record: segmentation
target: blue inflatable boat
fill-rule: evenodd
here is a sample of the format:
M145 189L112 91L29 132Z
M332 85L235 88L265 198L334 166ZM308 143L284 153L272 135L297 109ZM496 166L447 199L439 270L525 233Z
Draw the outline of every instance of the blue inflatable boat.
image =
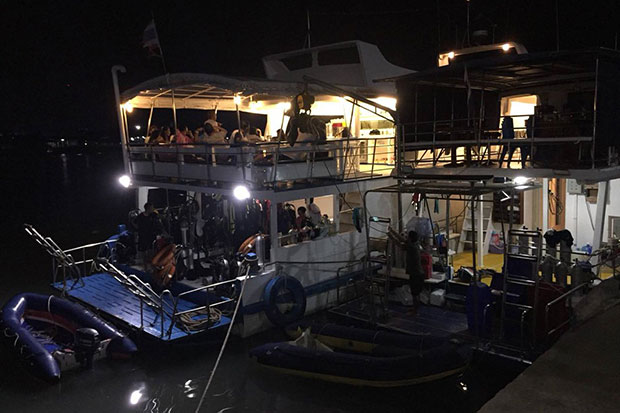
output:
M103 321L86 309L69 301L54 296L29 293L23 293L14 297L4 305L0 319L1 338L18 357L32 374L47 381L59 381L62 371L81 366L88 368L92 367L92 361L104 357L125 358L137 351L136 345L113 326Z
M395 387L412 385L441 379L462 373L467 366L470 352L466 346L446 339L425 335L416 336L341 326L333 323L296 330L300 336L294 341L265 344L251 350L250 355L256 358L259 363L281 372L328 381L354 385L376 387Z

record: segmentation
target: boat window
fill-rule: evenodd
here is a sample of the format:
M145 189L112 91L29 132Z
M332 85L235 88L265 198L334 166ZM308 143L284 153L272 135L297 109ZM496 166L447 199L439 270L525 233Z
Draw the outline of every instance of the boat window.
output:
M303 54L282 58L280 61L290 70L296 70L308 68L312 67L312 55L308 53Z
M356 64L360 63L359 53L356 47L350 47L348 48L344 48L329 50L320 51L318 54L318 64L323 66L328 65L352 64Z

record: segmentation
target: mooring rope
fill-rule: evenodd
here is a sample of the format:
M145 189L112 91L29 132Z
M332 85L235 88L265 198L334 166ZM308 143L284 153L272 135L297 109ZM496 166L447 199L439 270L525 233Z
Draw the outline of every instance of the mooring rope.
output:
M198 413L201 408L205 398L208 390L211 384L226 346L238 311L245 287L246 282L249 277L250 265L247 265L247 269L245 275L233 314L223 343L207 383L204 390L202 394L198 405L195 412Z

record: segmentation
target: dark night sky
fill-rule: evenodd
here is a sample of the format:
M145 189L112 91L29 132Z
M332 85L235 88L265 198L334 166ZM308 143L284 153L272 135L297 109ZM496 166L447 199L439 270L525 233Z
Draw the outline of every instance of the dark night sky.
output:
M141 45L142 33L154 12L163 50L170 72L196 72L264 76L260 58L267 54L302 48L305 37L305 9L310 8L313 45L358 39L377 44L390 62L418 70L435 64L436 52L455 48L457 35L462 40L464 36L466 0L444 0L412 1L405 3L373 1L365 5L360 1L328 1L312 2L282 1L226 2L204 1L192 3L169 1L160 3L137 0L120 2L108 1L23 1L2 2L0 7L3 23L0 30L2 54L0 76L2 94L0 131L54 136L59 134L100 136L117 134L110 69L113 64L124 64L129 71L121 79L121 89L125 89L141 81L162 74L161 63L155 58L149 58ZM555 1L511 0L471 0L471 29L491 29L495 23L495 41L513 40L521 42L531 51L555 50ZM578 1L559 0L560 48L573 49L601 46L614 47L614 36L620 29L620 5L614 0Z

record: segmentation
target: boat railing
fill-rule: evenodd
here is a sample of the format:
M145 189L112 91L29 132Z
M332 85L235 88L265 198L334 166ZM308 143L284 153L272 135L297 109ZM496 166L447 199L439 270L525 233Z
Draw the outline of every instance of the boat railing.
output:
M464 118L440 119L399 124L399 160L402 168L428 168L446 166L483 165L501 168L503 164L510 168L512 162L518 162L524 168L583 169L614 166L618 164L618 147L613 145L603 148L601 143L595 146L596 130L592 115L579 112L557 114L551 119L537 115L524 115L504 116L493 118ZM502 124L508 118L512 119L515 126L506 126Z
M79 283L83 285L82 277L91 274L94 268L94 259L101 254L102 247L106 247L105 251L108 255L112 253L113 246L118 240L108 240L100 242L88 244L73 248L64 250L50 237L46 237L41 234L30 224L25 224L24 228L27 234L49 254L52 256L52 275L54 284L58 282L59 275L62 276L62 294L64 295L68 289L72 288ZM96 255L88 254L88 250L93 250L97 248ZM74 255L81 258L76 259ZM69 280L71 285L67 285Z
M319 142L315 141L297 141L292 147L287 141L232 144L209 144L205 143L153 145L145 144L130 144L127 148L129 155L130 171L134 178L143 181L151 178L192 181L221 182L249 182L258 187L274 187L281 183L298 180L326 179L341 181L378 178L391 175L395 163L394 136L373 135L365 138L344 138Z
M549 341L551 336L565 326L572 322L573 318L572 309L572 301L571 299L574 294L585 289L591 283L585 282L573 288L546 304L545 309L545 329L547 342ZM551 329L549 320L551 308L560 304L565 304L571 313L568 318Z

